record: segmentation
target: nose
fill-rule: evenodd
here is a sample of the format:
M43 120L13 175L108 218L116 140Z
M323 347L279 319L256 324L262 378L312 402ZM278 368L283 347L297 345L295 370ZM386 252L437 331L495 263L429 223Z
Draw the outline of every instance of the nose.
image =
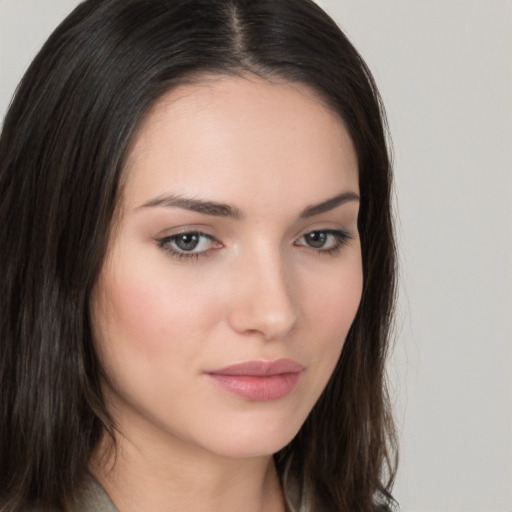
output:
M290 275L291 273L279 255L267 254L254 255L245 261L239 263L233 281L233 289L232 304L229 316L229 323L236 332L246 334L257 334L268 340L281 339L290 333L296 325L298 318L298 299L293 290L293 280Z

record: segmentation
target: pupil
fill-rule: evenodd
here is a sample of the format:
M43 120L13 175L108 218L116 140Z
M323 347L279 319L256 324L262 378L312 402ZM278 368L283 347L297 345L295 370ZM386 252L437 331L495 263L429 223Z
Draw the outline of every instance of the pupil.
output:
M324 246L326 242L327 238L327 234L324 232L313 232L306 235L306 240L308 244L309 245L314 248L320 248Z
M196 248L199 242L199 236L196 234L185 234L178 237L175 242L177 247L182 250L186 251L190 251Z

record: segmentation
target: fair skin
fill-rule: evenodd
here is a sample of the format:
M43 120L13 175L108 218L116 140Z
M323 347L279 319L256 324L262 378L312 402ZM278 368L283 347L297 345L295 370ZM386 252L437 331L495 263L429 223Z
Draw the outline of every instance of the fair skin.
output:
M106 402L116 424L118 440L117 458L104 459L99 449L90 466L121 512L148 510L163 512L171 510L269 512L284 511L284 502L272 456L295 436L323 390L333 370L358 307L362 288L362 266L357 224L359 194L357 160L352 142L341 120L307 88L296 84L272 83L250 75L246 77L212 77L174 89L157 102L139 129L128 154L123 184L120 217L110 241L105 262L91 298L91 317L98 356L108 378L102 383ZM224 376L222 368L234 365L265 367L285 361L275 376Z

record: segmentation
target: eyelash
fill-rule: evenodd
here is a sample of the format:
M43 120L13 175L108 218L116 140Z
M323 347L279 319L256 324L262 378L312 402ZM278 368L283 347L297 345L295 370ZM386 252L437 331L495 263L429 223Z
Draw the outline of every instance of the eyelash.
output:
M331 256L335 255L340 252L343 246L349 245L349 241L353 239L353 235L343 230L327 229L318 229L306 233L299 238L299 240L309 235L316 234L322 234L334 237L334 246L330 248L326 249L319 248L315 249L315 248L308 245L304 246L314 250L316 254L323 256Z
M173 257L180 260L184 259L189 260L207 256L210 252L211 248L197 252L193 252L175 249L171 244L175 243L179 237L190 236L195 236L201 238L206 238L212 242L219 244L219 249L223 246L218 242L209 234L199 231L184 232L157 240L158 247L168 253ZM306 244L293 244L312 249L317 255L334 255L338 253L342 247L346 245L353 239L353 235L343 230L326 229L322 230L321 229L308 232L297 239L300 240L309 235L316 234L322 234L335 237L335 245L327 249L316 248Z
M212 236L200 231L187 231L157 240L158 247L168 253L173 257L179 259L199 259L199 257L203 257L209 255L210 249L198 252L189 252L173 248L171 244L176 242L179 237L190 236L196 236L202 238L206 238L212 242L216 242Z

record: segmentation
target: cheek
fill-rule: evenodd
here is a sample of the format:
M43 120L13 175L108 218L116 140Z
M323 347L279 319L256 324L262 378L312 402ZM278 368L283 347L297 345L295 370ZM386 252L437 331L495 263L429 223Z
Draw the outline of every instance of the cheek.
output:
M305 310L306 321L309 327L310 339L316 340L310 346L313 352L312 356L321 369L317 376L324 375L323 380L327 381L336 364L344 344L347 335L356 315L361 299L363 282L362 267L359 259L355 259L354 264L346 267L341 272L334 272L328 277L317 279L315 287L306 295L307 299Z
M345 335L352 323L357 312L361 298L363 282L362 269L360 261L356 260L353 265L339 273L334 273L330 276L316 281L316 285L307 296L309 314L311 318L311 324L321 331L337 332Z
M167 279L162 273L156 276L152 266L147 266L132 266L129 272L117 271L101 277L98 283L99 292L93 301L93 324L95 328L95 339L99 341L99 350L105 354L112 354L118 357L148 360L157 360L166 354L185 356L191 350L193 343L201 339L201 333L215 323L216 314L212 307L215 292L203 287L198 294L197 287L190 283Z

